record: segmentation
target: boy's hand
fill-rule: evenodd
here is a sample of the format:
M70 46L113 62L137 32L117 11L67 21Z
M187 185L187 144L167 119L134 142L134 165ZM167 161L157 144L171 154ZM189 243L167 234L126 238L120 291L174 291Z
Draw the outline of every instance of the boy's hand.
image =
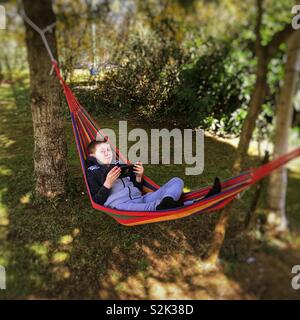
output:
M109 189L112 188L113 185L116 180L117 180L121 173L121 168L117 166L116 166L112 168L107 175L106 179L104 183L104 186Z
M138 161L134 166L133 172L134 171L136 175L136 180L137 182L141 182L142 177L144 172L144 168L142 162Z

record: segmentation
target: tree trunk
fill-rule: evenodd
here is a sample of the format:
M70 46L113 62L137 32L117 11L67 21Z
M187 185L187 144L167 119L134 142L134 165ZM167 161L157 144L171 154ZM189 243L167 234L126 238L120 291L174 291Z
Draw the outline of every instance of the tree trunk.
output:
M246 157L253 132L255 128L256 120L260 112L264 100L267 87L267 74L268 60L265 56L265 53L261 52L258 56L258 63L256 75L256 80L254 90L251 96L248 114L243 124L242 130L237 150L236 157L233 167L233 175L237 175L240 171ZM217 264L220 251L224 241L229 218L234 202L232 202L221 211L219 220L218 220L213 234L212 243L206 258L206 263L213 266Z
M258 56L258 64L256 74L256 80L254 90L251 96L251 99L249 105L249 110L243 124L237 151L236 159L234 165L234 172L236 173L240 172L244 162L245 158L247 155L249 146L256 123L257 118L261 111L267 89L267 71L269 59L266 56L264 52Z
M221 249L225 238L226 230L227 227L230 214L233 204L233 202L229 204L221 211L220 216L217 222L214 230L210 248L207 254L204 258L205 264L210 267L213 267L217 265Z
M287 152L288 150L288 142L289 130L292 121L293 107L293 100L299 76L300 66L300 31L298 31L292 35L288 41L287 60L285 66L285 74L283 83L280 92L278 102L276 109L275 124L274 151L274 156L277 157ZM277 233L287 231L288 223L285 211L287 182L287 172L286 168L280 168L270 175L268 194L268 205L267 228L271 233L275 232Z
M245 223L244 225L246 230L247 229L249 230L255 228L256 220L256 211L261 195L261 193L264 187L265 183L265 179L261 179L256 186L254 195L249 207L249 209L246 214ZM269 160L269 153L267 150L261 163L261 165L262 165L266 164Z
M30 74L31 100L31 107L34 135L34 170L36 182L35 188L38 195L52 198L65 192L67 168L66 163L66 157L67 151L66 147L64 121L64 112L62 104L62 96L59 82L55 75L50 76L49 72L51 68L51 61L45 48L40 35L25 23L26 31L26 41ZM51 0L43 0L37 1L23 0L23 4L25 12L32 21L41 28L44 28L55 21L55 16L52 7ZM51 33L47 33L47 39L54 56L57 57L55 30Z

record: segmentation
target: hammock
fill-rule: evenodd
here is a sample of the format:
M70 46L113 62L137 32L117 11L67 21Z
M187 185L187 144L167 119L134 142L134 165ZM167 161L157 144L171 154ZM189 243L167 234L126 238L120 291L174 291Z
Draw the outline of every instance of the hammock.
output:
M211 187L205 187L195 191L187 192L183 193L181 200L193 200L193 203L179 208L155 211L134 211L118 210L100 205L93 201L89 188L87 180L87 170L85 161L88 155L87 148L89 142L96 139L97 134L106 138L117 158L121 159L126 163L130 163L97 125L95 121L79 103L76 99L72 91L62 78L58 67L56 61L52 61L53 66L63 88L70 112L71 116L73 130L82 170L89 197L93 208L107 214L113 218L119 223L126 226L131 226L170 220L186 217L195 214L206 213L218 210L222 208L230 202L240 193L269 174L274 170L300 155L300 148L281 156L257 168L251 168L237 176L233 177L222 182L222 192L216 195L203 199L204 195L208 192ZM157 184L144 174L143 181L142 193L152 192L158 189L159 185Z

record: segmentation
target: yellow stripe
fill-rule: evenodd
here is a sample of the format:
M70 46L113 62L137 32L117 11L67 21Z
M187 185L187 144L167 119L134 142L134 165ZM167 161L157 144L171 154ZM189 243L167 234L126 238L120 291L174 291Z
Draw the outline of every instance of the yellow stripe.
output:
M222 198L214 201L209 202L199 207L196 207L186 211L169 215L151 219L152 220L148 220L136 222L130 224L126 224L127 226L131 226L144 224L153 223L157 222L174 220L180 218L186 217L200 210L205 209L209 207L215 203L225 199L229 197L242 191L246 187L241 187L243 188L238 189L233 192L228 194Z
M81 133L79 132L79 128L76 128L78 133L78 137L81 148L82 151L84 155L84 159L86 159L86 155L85 148L84 149ZM75 125L77 126L76 122ZM78 120L78 117L77 118Z
M82 121L79 116L78 118L77 116L77 118L81 124L81 126L87 138L87 141L90 141L89 135L86 129L85 130L85 126L84 126Z

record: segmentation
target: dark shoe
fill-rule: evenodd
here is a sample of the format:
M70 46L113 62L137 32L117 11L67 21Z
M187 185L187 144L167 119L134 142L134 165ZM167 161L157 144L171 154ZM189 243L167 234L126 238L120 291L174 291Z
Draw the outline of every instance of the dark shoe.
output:
M183 202L179 200L179 201L174 200L172 197L166 197L162 199L161 203L157 206L156 205L156 210L160 210L176 208L182 206L183 206Z
M205 196L203 199L207 198L213 195L215 195L221 192L221 185L220 180L217 176L214 181L214 182L213 186Z

